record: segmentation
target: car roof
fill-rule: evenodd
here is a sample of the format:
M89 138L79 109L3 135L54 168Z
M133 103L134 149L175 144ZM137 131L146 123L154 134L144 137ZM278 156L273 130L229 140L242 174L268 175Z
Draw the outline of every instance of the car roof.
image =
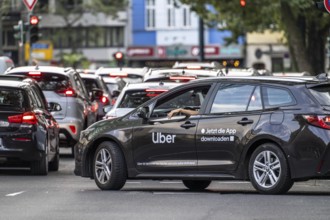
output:
M256 75L260 75L262 74L255 69L253 68L222 68L221 71L225 74L223 75L232 76L249 76Z
M18 67L15 67L10 69L5 72L5 74L11 73L16 73L38 71L52 73L57 73L65 75L72 73L74 70L74 69L69 67L67 68L63 67L51 66L22 66Z
M92 74L88 74L80 73L78 74L82 77L81 78L96 79L100 79L100 76Z
M201 77L205 76L206 77L219 76L222 74L220 70L213 70L207 69L209 70L201 69L196 70L192 69L181 69L163 68L159 68L157 69L150 69L144 76L144 80L153 79L168 77L179 75L182 76L192 76Z
M120 73L135 74L143 76L144 75L146 71L146 67L142 68L126 67L118 68L120 67L110 67L106 68L104 67L100 67L100 68L96 70L95 74L105 74L116 73Z
M173 66L173 68L190 68L194 69L199 68L212 68L217 69L222 67L223 66L219 63L215 61L207 62L203 61L205 62L176 62Z
M165 88L170 89L180 85L182 85L182 83L168 82L145 82L143 83L139 83L127 84L124 88L123 90L133 90L142 89L140 90L151 88Z
M0 75L0 86L11 87L21 87L26 85L30 85L34 80L27 78L23 76L24 77L18 76L12 76Z
M189 84L193 83L197 83L210 81L215 82L228 81L247 82L256 83L256 82L261 83L265 83L286 84L308 84L306 83L315 84L326 83L330 83L330 81L327 77L327 75L320 74L320 75L313 77L287 77L265 76L232 76L212 77L200 79L197 79L189 82Z

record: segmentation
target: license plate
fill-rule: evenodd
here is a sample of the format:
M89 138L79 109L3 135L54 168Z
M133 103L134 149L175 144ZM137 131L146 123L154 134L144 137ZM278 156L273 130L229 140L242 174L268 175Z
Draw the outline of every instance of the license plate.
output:
M8 127L9 126L9 122L5 121L1 121L0 119L0 127Z

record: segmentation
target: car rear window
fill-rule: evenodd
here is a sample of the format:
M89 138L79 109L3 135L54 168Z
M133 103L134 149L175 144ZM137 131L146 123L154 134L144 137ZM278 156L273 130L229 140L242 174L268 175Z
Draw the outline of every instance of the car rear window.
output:
M126 91L123 98L121 102L119 103L118 108L135 108L152 98L163 92L161 91L156 91L140 90L137 90L133 91Z
M330 85L322 85L324 86L319 86L310 88L309 90L313 96L314 96L321 105L326 106L330 106Z
M64 90L68 88L72 88L72 86L69 77L64 75L54 73L42 72L34 71L36 72L33 72L15 73L15 75L24 75L32 78L36 80L43 91L57 91Z
M26 111L24 110L28 108L28 103L26 94L24 90L16 88L12 88L0 87L0 110L5 111L13 110L18 111Z
M92 89L101 89L96 80L94 79L87 78L83 78L83 81L88 92L91 93L92 91Z

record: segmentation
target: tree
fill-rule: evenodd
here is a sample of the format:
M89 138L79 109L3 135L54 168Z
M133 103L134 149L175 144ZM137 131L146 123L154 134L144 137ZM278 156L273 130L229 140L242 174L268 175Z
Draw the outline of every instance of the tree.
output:
M325 71L325 50L327 36L329 36L330 20L330 14L317 10L312 0L246 0L246 6L241 8L239 0L178 0L182 3L190 5L205 21L210 23L219 22L226 25L226 29L231 30L233 34L229 42L237 39L237 37L249 32L261 32L265 30L284 31L292 57L293 63L297 71L306 71L314 75ZM209 10L211 5L214 10Z

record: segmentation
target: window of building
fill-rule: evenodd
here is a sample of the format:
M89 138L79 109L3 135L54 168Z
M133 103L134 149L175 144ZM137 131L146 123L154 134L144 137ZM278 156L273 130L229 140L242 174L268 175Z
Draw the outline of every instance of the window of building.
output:
M155 0L146 0L146 27L147 29L151 29L155 28Z
M183 18L183 27L191 27L191 15L190 8L186 6L184 6L183 9L183 14L182 12Z
M175 25L175 9L173 0L167 0L167 26L170 27L174 27Z
M74 45L79 48L87 48L94 47L92 48L107 47L120 47L124 46L124 27L93 27L83 28L79 27L80 28L63 28L54 30L54 29L42 29L43 39L47 39L51 40L54 44L54 48L70 48Z

